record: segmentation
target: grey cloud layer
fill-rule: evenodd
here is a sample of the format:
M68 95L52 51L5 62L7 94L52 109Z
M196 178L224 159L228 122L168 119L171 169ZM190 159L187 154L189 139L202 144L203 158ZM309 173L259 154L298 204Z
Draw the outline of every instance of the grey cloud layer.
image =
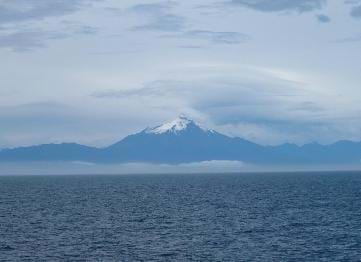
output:
M331 21L330 17L326 16L326 15L321 14L316 16L318 21L322 23L327 23Z
M325 106L317 102L317 96L304 90L301 84L274 78L270 78L262 80L247 80L229 81L212 79L197 81L158 81L150 83L139 89L119 90L109 90L93 93L92 97L106 99L135 100L141 100L145 107L156 105L169 112L184 112L205 117L215 124L220 131L233 135L240 136L262 143L271 143L275 144L287 141L296 141L300 143L313 141L322 137L323 141L334 141L334 137L354 137L356 127L361 127L356 118L346 116L334 109ZM347 128L350 124L354 128Z
M312 96L300 88L300 84L276 78L269 78L262 80L242 80L232 81L209 79L211 80L189 81L158 81L150 83L139 89L123 90L110 90L93 93L93 97L105 99L141 99L145 105L161 105L169 111L180 112L195 112L210 118L218 126L227 126L250 125L257 129L271 128L273 136L280 141L292 133L298 133L297 128L319 129L325 127L326 123L322 119L327 118L327 110L312 100ZM251 134L250 139L264 142L261 137ZM237 135L247 135L241 131ZM260 136L264 136L266 131L262 131ZM229 132L226 127L225 132Z
M147 84L142 88L130 90L110 90L94 93L92 97L103 98L118 98L141 97L146 99L161 98L166 101L166 98L177 99L182 101L192 108L203 112L207 112L223 110L228 111L229 115L239 115L243 110L242 117L249 119L256 118L261 115L265 116L269 114L278 117L285 117L290 109L294 108L300 111L311 112L315 112L315 105L307 101L303 101L305 94L296 87L298 84L279 79L268 78L267 81L259 80L242 80L234 81L218 80L182 81L157 81ZM271 114L269 110L261 110L268 106L273 108L277 105L280 114ZM301 99L299 103L295 102ZM227 119L224 115L223 119Z
M193 30L189 31L183 32L177 34L169 35L164 35L161 37L166 38L173 38L193 40L205 40L212 43L223 44L236 44L243 43L249 40L250 38L248 35L236 32L218 32L206 30Z
M361 1L359 0L345 0L344 3L348 5L352 5L352 7L350 12L350 16L357 19L361 18Z
M132 27L131 30L138 31L148 30L165 31L178 31L184 28L185 24L185 20L184 17L171 13L171 9L177 4L174 2L158 2L160 3L146 4L142 4L136 5L130 8L129 11L133 12L146 17L149 21L144 24Z
M129 11L146 17L149 21L142 25L135 26L130 29L133 31L162 31L171 33L175 33L173 34L161 35L160 38L170 38L188 40L205 40L211 43L236 44L247 41L250 37L244 34L238 32L234 32L205 30L185 30L186 26L186 20L184 17L171 13L172 9L177 6L177 2L157 2L159 3L135 5L129 9ZM193 48L195 45L182 45L187 48ZM196 45L198 49L202 46Z
M10 49L15 52L20 52L29 51L41 48L46 47L49 41L54 40L67 38L76 35L88 35L97 33L97 29L93 27L85 25L75 25L58 23L58 29L48 29L39 25L33 26L27 22L38 22L44 19L63 16L75 12L88 4L88 3L98 1L96 0L74 0L70 1L56 0L49 1L47 0L4 0L0 2L0 23L3 27L0 30L0 47Z
M33 50L39 48L46 47L46 41L51 40L64 38L67 36L61 33L49 32L41 31L28 31L18 32L6 34L0 34L0 47L6 48L10 48L12 50L16 52L23 52Z
M131 30L138 31L146 31L150 30L163 31L177 31L181 30L184 26L184 21L186 20L182 17L170 14L163 14L152 18L150 22L146 24L132 27Z
M47 47L49 41L64 39L74 37L74 35L92 35L97 33L97 29L93 27L87 26L81 26L79 27L68 27L61 30L53 31L48 31L36 28L32 30L22 30L8 33L4 32L0 33L0 48L7 48L15 52L26 52L35 50L41 48Z
M326 0L232 0L226 3L236 6L241 6L245 7L264 12L275 12L286 11L305 12L314 10L319 9L325 4Z
M129 28L133 31L145 31L166 32L169 34L158 36L161 38L172 38L187 41L208 41L208 43L225 44L237 44L245 42L252 38L246 34L234 31L217 31L206 28L188 28L186 18L175 11L180 2L172 1L161 1L156 3L136 4L126 10L129 12L138 15L144 22ZM91 3L97 2L101 0L74 0L70 1L56 0L3 0L0 4L0 24L16 23L30 21L38 21L46 18L63 16L77 11ZM92 34L98 33L94 27L84 25L82 29L76 30L63 30L60 25L58 30L49 30L45 28L40 28L20 29L9 32L0 31L0 47L9 48L14 51L27 51L48 46L49 41L57 39L66 38L71 35ZM241 6L263 11L275 12L282 11L291 11L304 12L321 8L325 1L320 0L233 0L226 3L236 6ZM201 48L203 43L182 43L177 46L189 48L196 47ZM319 21L325 23L330 21L330 18L323 14L316 17ZM357 16L357 9L355 9L352 15Z
M326 103L323 96L303 92L301 84L268 77L261 80L244 71L244 67L255 66L263 73L267 71L281 78L307 82L316 91L341 94L351 100L361 93L357 90L358 44L332 45L329 39L342 38L339 42L352 42L361 41L357 28L358 20L350 19L349 12L357 19L360 1L348 0L349 5L329 0L327 9L322 10L327 1L315 0L242 0L195 1L127 0L121 1L109 0L95 4L98 0L0 0L0 51L8 62L3 65L1 94L3 101L8 104L30 103L46 100L54 100L79 106L79 113L82 109L92 111L84 116L69 112L65 108L58 112L51 111L52 105L43 105L41 110L26 109L17 115L12 115L13 108L2 109L0 145L55 141L72 141L85 142L94 141L106 136L118 139L122 136L136 131L148 124L158 124L183 112L206 120L226 132L252 139L272 142L322 140L327 136L334 139L361 138L361 125L356 110L360 105L340 104L341 97L331 97ZM21 52L39 50L37 61L33 63L34 55L13 54L7 50ZM116 90L120 86L139 86L148 82L140 89ZM55 122L62 127L58 130L47 127ZM330 23L330 14L336 14L331 23L321 25L316 23ZM41 49L53 43L57 45L50 49ZM93 90L99 90L90 97L86 97ZM125 115L121 116L108 117L120 112ZM153 81L166 77L170 81ZM101 110L97 120L92 116ZM203 4L216 3L211 7Z
M75 11L88 2L92 0L72 0L70 1L58 0L3 0L0 3L0 23L6 23L19 22L31 20L37 20L55 16L61 16Z
M358 6L354 7L353 7L350 13L351 16L355 18L361 18L361 5Z

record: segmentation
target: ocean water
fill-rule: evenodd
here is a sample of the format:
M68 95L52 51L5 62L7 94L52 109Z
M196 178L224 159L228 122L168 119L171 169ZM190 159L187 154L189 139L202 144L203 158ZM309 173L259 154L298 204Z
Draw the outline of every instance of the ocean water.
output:
M259 174L171 175L88 176L0 176L0 261L361 261L361 173L340 173Z

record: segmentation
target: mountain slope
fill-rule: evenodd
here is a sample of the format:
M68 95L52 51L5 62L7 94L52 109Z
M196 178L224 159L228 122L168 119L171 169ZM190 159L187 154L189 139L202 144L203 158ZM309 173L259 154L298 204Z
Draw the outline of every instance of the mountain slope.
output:
M107 160L117 162L121 161L132 162L172 163L195 162L209 160L236 160L241 157L246 158L249 154L262 151L263 147L239 138L231 138L209 129L203 128L196 124L195 122L184 117L180 117L174 121L154 128L148 128L139 133L127 137L121 141L103 150Z

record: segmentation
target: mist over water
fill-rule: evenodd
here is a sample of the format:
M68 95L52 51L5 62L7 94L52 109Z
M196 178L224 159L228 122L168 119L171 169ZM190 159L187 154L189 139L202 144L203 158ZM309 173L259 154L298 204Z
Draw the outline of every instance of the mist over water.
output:
M0 176L0 260L5 261L43 260L52 261L62 260L75 261L165 261L173 260L218 261L317 261L357 261L361 244L359 211L361 207L361 173L328 173L256 174L161 175L95 176Z

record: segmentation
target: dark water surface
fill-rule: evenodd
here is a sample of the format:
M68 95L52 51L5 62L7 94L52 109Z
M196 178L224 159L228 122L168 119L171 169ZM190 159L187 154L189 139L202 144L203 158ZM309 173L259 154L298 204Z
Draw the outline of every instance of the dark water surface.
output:
M0 261L213 261L361 261L361 173L298 173L300 174L176 175L90 176L0 176Z

